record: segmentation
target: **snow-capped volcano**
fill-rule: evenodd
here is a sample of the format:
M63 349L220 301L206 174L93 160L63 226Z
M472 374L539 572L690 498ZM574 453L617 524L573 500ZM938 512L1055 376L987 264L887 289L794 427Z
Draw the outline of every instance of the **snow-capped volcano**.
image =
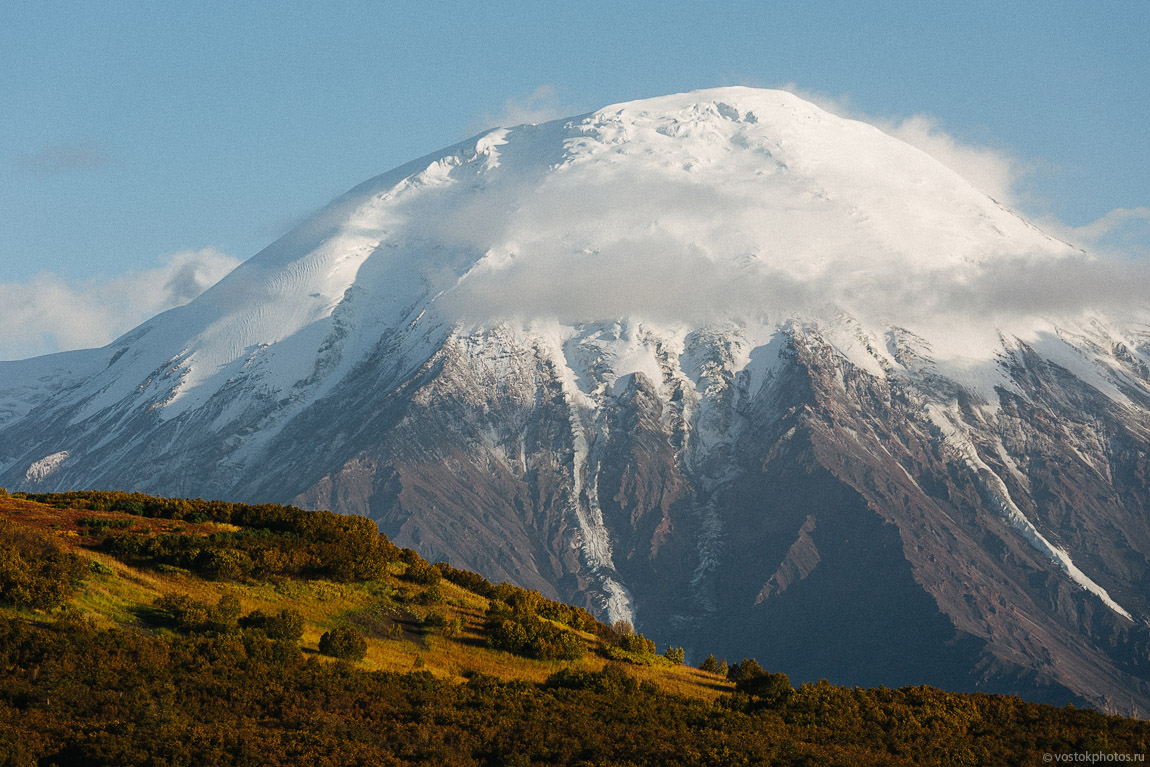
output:
M1038 230L929 156L865 123L842 119L784 92L726 88L615 105L581 117L492 131L374 178L349 192L187 305L151 319L105 348L0 365L0 484L19 489L104 487L304 504L369 515L402 545L622 617L695 652L750 656L796 676L862 684L932 683L1088 701L1126 711L1150 706L1150 367L1150 333L1136 312L1117 322L1075 298L1046 290L1057 276L1090 270L1093 258Z

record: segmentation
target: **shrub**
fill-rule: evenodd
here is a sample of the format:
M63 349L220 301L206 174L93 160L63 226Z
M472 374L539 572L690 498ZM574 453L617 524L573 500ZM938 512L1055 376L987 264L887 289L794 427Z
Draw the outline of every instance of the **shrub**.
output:
M728 679L736 684L741 681L748 680L761 676L766 673L754 658L749 659L745 658L740 662L733 664L726 673Z
M18 528L0 520L0 602L22 608L47 609L58 607L70 599L76 587L90 570L88 563L77 555L63 550L53 541L41 535Z
M224 594L215 606L196 600L185 594L168 594L157 599L154 606L174 628L183 632L221 635L233 633L238 630L238 619L240 611L240 603L233 594Z
M759 675L743 679L736 683L736 690L771 704L783 702L789 698L793 691L789 678L786 674L765 672Z
M575 634L533 614L514 614L505 603L494 601L489 608L486 627L489 645L494 648L541 660L576 659L583 657L586 648L582 640Z
M442 613L438 611L431 611L422 621L423 627L429 630L437 630L445 636L450 637L456 637L461 634L463 626L463 621L459 616L448 618ZM397 628L399 624L395 624Z
M255 611L239 621L243 627L262 630L269 639L297 642L303 637L304 623L303 617L298 611L291 609L283 609L278 614L266 615L260 611Z
M428 605L431 604L438 604L444 602L444 595L438 583L434 583L427 587L415 597L414 601L420 604Z
M424 560L420 559L416 559L409 563L403 575L403 579L416 584L423 585L429 585L438 584L441 578L441 574L439 570L429 564Z
M441 612L432 610L422 619L422 624L425 628L434 629L445 628L448 624L448 618Z
M356 661L361 660L366 656L367 648L366 640L358 631L348 628L335 628L323 634L319 642L319 652L325 655L346 660Z
M203 549L195 559L194 564L195 570L206 577L216 580L236 580L250 574L253 569L253 563L251 557L244 551L232 548Z

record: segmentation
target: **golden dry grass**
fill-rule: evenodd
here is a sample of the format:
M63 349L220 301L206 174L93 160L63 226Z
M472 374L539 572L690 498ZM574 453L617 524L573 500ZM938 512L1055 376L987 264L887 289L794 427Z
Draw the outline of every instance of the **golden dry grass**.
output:
M446 581L439 583L440 600L431 604L418 604L423 588L400 580L404 565L396 563L380 581L345 584L319 580L285 579L276 581L241 583L208 581L170 567L164 570L132 567L93 548L97 541L87 536L78 521L87 517L130 520L139 534L173 532L209 534L232 526L145 518L119 513L56 508L21 499L0 496L0 516L52 533L61 545L102 566L84 581L68 608L86 615L102 625L144 626L141 615L159 596L176 593L214 604L224 593L236 595L245 614L257 609L269 614L291 608L303 615L305 626L301 646L305 652L316 652L321 634L334 627L356 625L357 616L369 615L381 620L404 620L402 638L392 638L367 631L367 657L357 665L365 669L404 672L422 668L438 677L460 681L472 673L539 683L561 668L572 667L599 671L608 661L600 654L601 639L581 632L589 653L578 661L537 661L487 647L483 625L488 599ZM628 666L633 675L671 693L710 700L734 688L726 679L688 666L661 664ZM417 625L431 610L462 621L462 628L452 637L441 631L426 632ZM30 618L50 621L50 613L33 613Z

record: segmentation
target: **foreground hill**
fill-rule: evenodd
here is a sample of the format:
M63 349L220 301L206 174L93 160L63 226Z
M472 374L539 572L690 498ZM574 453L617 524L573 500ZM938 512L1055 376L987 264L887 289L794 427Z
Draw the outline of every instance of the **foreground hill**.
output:
M792 688L785 676L762 671L751 661L733 665L731 677L682 666L674 647L661 656L649 639L598 623L589 614L442 564L432 566L409 550L397 549L362 519L275 506L250 506L103 492L13 497L0 493L0 765L230 765L365 764L380 765L1005 764L1038 763L1044 753L1145 753L1150 744L1150 724L1086 710L1048 707L1004 696L947 693L928 687L848 689L821 682Z

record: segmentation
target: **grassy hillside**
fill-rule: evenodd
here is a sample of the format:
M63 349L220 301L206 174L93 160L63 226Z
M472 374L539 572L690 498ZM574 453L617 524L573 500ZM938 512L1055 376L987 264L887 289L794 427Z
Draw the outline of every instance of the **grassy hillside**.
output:
M417 764L471 765L536 764L1011 764L1039 762L1045 753L1147 753L1150 724L1072 708L1056 709L1001 696L949 694L926 687L853 691L823 683L792 688L784 675L765 672L751 661L734 665L729 675L683 666L680 655L622 627L606 627L584 611L441 564L433 565L389 543L367 520L276 506L251 506L112 493L0 495L0 765Z

